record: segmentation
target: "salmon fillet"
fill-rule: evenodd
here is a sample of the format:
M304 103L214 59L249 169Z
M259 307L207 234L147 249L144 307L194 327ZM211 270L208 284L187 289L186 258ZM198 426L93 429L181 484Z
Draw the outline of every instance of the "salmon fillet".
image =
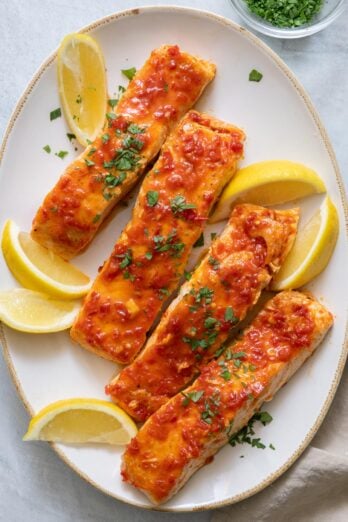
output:
M86 348L107 359L126 364L132 361L144 344L148 332L160 311L164 301L175 290L182 275L193 245L199 237L210 212L222 189L236 171L237 163L243 153L244 132L205 114L189 111L165 143L158 160L143 182L131 219L117 242L111 255L104 265L85 300L79 315L71 331L72 338Z
M191 108L215 74L215 68L213 64L183 52L176 45L166 45L154 50L142 68L136 73L115 109L107 113L105 125L101 133L73 163L68 166L56 185L45 198L33 221L31 235L35 241L67 259L74 257L90 243L104 219L112 209L138 181L145 168L158 153L168 134L186 112Z
M320 343L333 322L332 315L315 299L301 293L287 291L276 295L256 318L240 340L231 346L217 359L205 366L194 384L171 399L151 416L128 445L124 454L122 468L123 479L145 493L154 504L165 502L182 487L193 473L201 467L235 434L247 423L265 400L270 400L300 367Z
M257 301L262 291L269 283L273 275L277 272L292 246L295 238L299 214L298 210L278 211L244 203L234 208L228 224L220 237L213 242L207 254L190 279L181 289L178 297L167 309L155 331L149 339L144 350L131 365L124 369L106 388L106 393L111 395L112 399L138 421L144 421L171 397L187 386L198 373L201 367L214 357L216 352L231 334L231 330L235 324L242 320Z

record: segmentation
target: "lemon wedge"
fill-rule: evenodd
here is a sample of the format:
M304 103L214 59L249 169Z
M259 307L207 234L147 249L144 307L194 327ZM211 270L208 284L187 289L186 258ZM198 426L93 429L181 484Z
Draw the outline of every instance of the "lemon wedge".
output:
M137 433L137 428L133 421L122 409L111 403L103 400L83 398L74 398L55 402L44 408L30 420L27 433L23 436L23 440L40 440L67 443L101 443L119 445L127 444Z
M57 300L53 299L46 295L26 289L19 288L7 291L0 291L0 320L11 328L24 332L33 333L49 333L61 331L71 327L78 313L80 307L80 303L76 301Z
M299 231L293 247L280 270L273 280L271 287L272 290L281 290L298 288L306 284L323 271L327 265L331 257L334 250L338 235L339 227L339 223L337 211L330 198L327 196L317 211L303 229Z
M107 101L107 89L104 58L99 44L89 35L73 33L68 35L62 40L58 52L58 83L61 100L65 116L72 131L83 146L87 146L88 142L94 140L104 124Z
M327 191L325 185L319 176L311 169L301 164L284 160L280 161L276 160L274 161L266 161L253 164L239 170L223 192L215 211L211 217L210 221L214 223L228 218L233 206L240 203L251 203L266 206L270 206L287 202L317 193L323 193Z
M24 287L45 293L52 296L63 299L73 299L81 297L87 293L91 285L90 279L74 266L35 242L28 233L20 232L18 226L11 220L7 220L4 227L2 236L1 245L2 251L7 264L13 275Z

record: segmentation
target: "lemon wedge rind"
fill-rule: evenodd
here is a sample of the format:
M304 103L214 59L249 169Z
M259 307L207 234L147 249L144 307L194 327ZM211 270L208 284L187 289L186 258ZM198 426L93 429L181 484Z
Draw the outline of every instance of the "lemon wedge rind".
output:
M27 289L18 288L6 291L0 291L0 320L5 324L15 330L28 333L42 334L62 331L71 327L80 309L80 301L56 300L44 294Z
M58 84L60 96L64 113L70 128L81 145L86 146L94 140L104 125L107 108L107 87L104 56L100 47L96 40L89 35L76 33L66 35L59 46L57 58Z
M127 444L137 433L137 428L133 420L120 408L114 404L103 400L87 398L71 398L52 403L40 410L30 421L27 433L23 437L23 441L44 440L64 443L101 443L119 445Z
M62 270L69 271L76 275L77 280L85 282L82 284L64 284L54 279L42 271L30 260L19 241L20 232L19 227L10 219L6 221L3 231L1 243L2 251L7 264L14 277L26 288L45 293L51 296L62 299L76 299L85 295L89 290L92 283L89 278L75 267L58 256L38 245L28 237L26 241L31 241L34 248L40 249L43 253L48 268L51 264L55 269L58 262L62 266Z
M271 283L271 289L276 291L299 288L307 284L324 270L329 262L334 250L338 236L339 230L339 222L337 210L329 196L326 196L320 207L304 228L300 230L296 239L293 247L280 270ZM303 259L299 263L296 269L296 259ZM309 239L305 241L306 234ZM318 223L317 227L314 225Z
M296 200L314 194L325 193L326 189L325 184L315 171L301 164L285 160L272 160L252 164L239 170L224 190L216 208L210 220L213 223L220 221L229 217L232 207L239 203L252 203L264 206L270 206Z

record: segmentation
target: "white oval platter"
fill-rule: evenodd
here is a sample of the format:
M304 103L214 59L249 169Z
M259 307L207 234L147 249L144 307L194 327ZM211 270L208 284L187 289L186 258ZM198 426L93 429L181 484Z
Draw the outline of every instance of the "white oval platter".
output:
M261 490L282 474L298 457L311 440L323 419L334 396L347 354L345 342L348 292L346 275L347 247L345 227L345 197L333 151L316 112L303 89L283 62L255 36L228 20L210 13L176 7L153 7L137 9L109 16L83 29L98 39L105 54L110 95L118 84L126 84L120 70L133 66L140 67L153 48L165 43L178 44L184 49L216 63L218 74L197 105L198 109L210 112L245 129L247 136L245 164L268 159L288 159L304 163L317 171L324 180L340 215L341 230L336 250L327 270L308 287L315 295L324 301L336 317L335 325L318 351L266 408L275 418L270 425L257 431L267 445L272 442L276 450L262 450L244 446L224 448L211 463L196 473L185 487L161 509L173 511L187 511L213 508L239 501ZM50 123L49 112L60 106L56 77L56 59L54 53L39 69L20 100L10 121L1 150L0 205L0 226L9 217L15 220L22 230L29 230L36 210L46 193L55 183L64 168L78 153L66 138L67 127L63 117ZM50 402L69 397L104 397L104 386L115 372L115 366L72 344L67 332L43 336L22 334L3 327L2 343L6 360L20 395L30 412L34 413ZM122 448L53 445L61 457L81 476L104 492L127 503L146 508L152 507L143 495L121 481L119 471ZM76 264L93 277L98 267L109 254L114 243L130 216L132 204L128 208L120 207L98 235L86 253L76 259ZM0 290L17 286L2 258L0 264ZM263 80L259 83L248 81L248 74L254 67L263 73ZM54 152L62 149L70 151L64 160L42 150L48 143ZM304 204L305 213L313 212L319 201L315 198Z

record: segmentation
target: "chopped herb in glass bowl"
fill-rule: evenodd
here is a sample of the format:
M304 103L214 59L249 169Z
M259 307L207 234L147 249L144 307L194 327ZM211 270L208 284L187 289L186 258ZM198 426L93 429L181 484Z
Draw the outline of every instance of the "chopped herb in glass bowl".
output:
M242 19L252 28L267 35L280 38L297 38L307 36L315 33L323 29L333 22L343 11L346 3L346 0L230 0L235 9Z

